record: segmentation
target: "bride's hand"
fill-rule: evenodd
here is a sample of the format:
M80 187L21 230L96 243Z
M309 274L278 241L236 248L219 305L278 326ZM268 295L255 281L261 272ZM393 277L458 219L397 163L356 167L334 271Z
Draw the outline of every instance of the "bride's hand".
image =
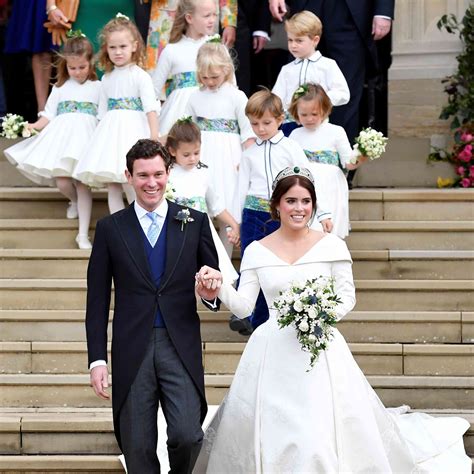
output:
M196 275L196 291L200 297L206 300L212 300L217 297L220 288L222 284L222 276L219 271L207 266L203 266Z

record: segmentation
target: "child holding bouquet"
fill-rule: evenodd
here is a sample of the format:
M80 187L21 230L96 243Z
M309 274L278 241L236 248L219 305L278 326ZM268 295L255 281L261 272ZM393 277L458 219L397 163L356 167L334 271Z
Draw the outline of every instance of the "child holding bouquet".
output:
M18 170L34 182L40 184L50 184L55 183L61 193L70 200L66 217L71 219L79 217L79 232L76 239L79 248L86 249L91 248L88 233L92 203L92 196L88 187L72 179L72 175L77 163L91 138L97 125L97 117L100 92L100 83L97 79L93 62L93 48L89 40L80 33L72 33L58 56L57 65L57 80L47 101L44 111L40 112L40 118L32 124L27 124L22 136L27 136L30 131L41 130L39 134L12 146L4 151L8 160L17 166Z
M325 195L328 209L332 214L333 222L333 233L344 239L349 233L349 192L347 182L342 169L355 169L367 159L352 149L345 131L342 127L329 123L328 117L332 109L331 101L323 87L319 85L308 83L299 87L293 95L290 107L290 113L302 126L291 133L290 138L299 143L311 163L310 168L313 174L318 195Z

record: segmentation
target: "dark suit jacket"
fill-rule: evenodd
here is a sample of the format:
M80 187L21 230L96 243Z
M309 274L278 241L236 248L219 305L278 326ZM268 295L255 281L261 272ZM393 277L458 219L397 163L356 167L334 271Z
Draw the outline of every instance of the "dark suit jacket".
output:
M89 363L100 359L107 360L107 333L112 279L114 284L114 313L112 347L113 395L112 401L116 438L121 446L118 415L141 363L151 336L157 305L159 306L171 339L179 356L192 378L201 396L202 403L201 416L203 421L207 411L205 397L199 317L197 311L194 289L195 274L203 264L218 269L218 258L212 238L207 215L190 209L193 222L188 222L181 231L181 222L173 218L183 208L169 201L168 215L166 269L158 289L153 282L143 243L143 233L133 206L101 219L97 224L94 242L87 274L88 283L86 325Z
M394 0L339 0L341 2L345 2L350 12L352 19L370 54L375 64L376 61L376 53L374 41L371 33L373 17L377 15L387 16L393 19L394 15ZM326 17L322 14L325 2L333 2L338 3L338 0L290 0L291 13L295 13L304 10L309 10L318 15L323 23L323 37L327 31L330 35L332 23L337 20L333 17Z

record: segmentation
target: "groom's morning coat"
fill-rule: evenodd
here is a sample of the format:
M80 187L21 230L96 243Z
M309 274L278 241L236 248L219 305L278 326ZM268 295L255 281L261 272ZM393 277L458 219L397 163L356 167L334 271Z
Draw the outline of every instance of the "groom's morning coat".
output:
M112 279L115 289L112 347L112 400L115 433L120 447L121 443L118 415L145 354L146 349L152 335L153 324L158 304L170 336L178 354L192 378L201 396L201 421L203 421L207 411L204 390L204 380L199 319L194 290L195 274L203 264L218 269L218 258L212 238L207 215L190 209L191 217L195 220L184 224L174 218L182 208L174 203L168 202L166 266L159 288L155 287L143 243L143 233L133 206L101 219L97 224L94 243L89 263L87 279L88 283L86 322L89 364L96 360L107 360L107 335Z

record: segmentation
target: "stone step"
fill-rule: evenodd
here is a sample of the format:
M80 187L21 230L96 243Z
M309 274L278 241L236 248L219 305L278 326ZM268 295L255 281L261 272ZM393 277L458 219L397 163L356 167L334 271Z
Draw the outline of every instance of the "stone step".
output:
M415 409L432 408L469 410L474 408L474 377L446 376L373 375L368 377L368 381L373 387L386 406L396 406L407 404ZM109 403L95 396L89 384L89 376L85 374L53 375L49 374L42 375L35 374L1 374L0 379L0 407L108 407ZM219 405L229 387L232 380L232 375L206 375L205 380L207 401L211 404Z
M474 246L474 221L449 221L441 222L419 221L353 221L350 235L347 239L348 245L351 250L384 250L388 249L411 250L472 250ZM0 219L0 248L25 249L61 249L76 248L74 238L77 233L77 220L59 219ZM92 239L93 231L92 226L90 234Z
M349 192L350 215L351 221L384 220L393 221L404 220L453 221L474 220L474 192L469 189L444 189L440 190L426 189L394 189L354 189ZM64 218L67 200L55 188L35 187L0 187L0 203L4 202L9 204L0 207L0 218L50 218ZM93 210L95 217L108 214L105 190L95 190L94 195L94 205Z
M413 311L428 311L432 310L443 311L474 311L474 300L473 296L474 280L356 280L357 298L356 310L362 311L378 309L402 311L408 308ZM0 297L3 309L84 309L86 302L86 279L0 279Z
M398 188L394 189L380 188L362 189L358 188L350 191L350 221L367 221L371 220L404 221L408 220L443 221L463 220L470 221L474 220L474 191L461 189Z
M58 455L10 455L0 456L0 471L2 474L25 473L34 473L43 474L47 473L66 474L85 474L100 473L123 474L125 471L116 455L67 455L62 454Z
M54 412L38 409L24 409L15 413L14 409L5 409L0 412L0 453L11 455L56 455L60 454L73 455L81 454L96 455L119 454L119 449L114 436L111 409L72 409L73 411L58 410ZM468 454L474 454L474 411L432 410L426 410L430 415L438 417L455 416L462 417L470 423L470 427L464 436L464 444Z
M337 325L348 342L359 343L429 343L436 344L443 343L458 344L463 343L470 344L474 343L474 312L444 311L352 311ZM84 309L74 310L9 310L1 309L0 314L0 340L5 342L9 341L44 342L78 342L85 341L84 317ZM207 311L200 311L202 338L204 342L241 342L248 339L230 330L228 326L229 312L222 311L215 313ZM111 334L111 324L108 332Z
M56 188L10 188L0 187L0 219L61 219L65 218L68 201ZM105 190L93 190L93 218L95 219L108 215L107 194Z
M457 280L471 279L474 274L474 251L453 251L433 250L429 251L391 250L356 250L352 252L354 279L453 279ZM32 279L37 278L51 279L64 278L85 278L90 251L75 249L0 249L0 260L2 264L2 278ZM236 267L241 262L236 261Z
M351 225L351 232L346 240L350 250L382 250L386 249L409 250L474 250L474 223L470 221L448 221L440 222L420 221L353 221Z
M349 347L356 361L366 375L417 375L450 376L474 376L474 344L411 344L389 343L350 343ZM80 342L0 342L0 374L71 374L88 373L86 343ZM206 374L233 374L236 369L246 343L216 343L208 342L203 344L203 363Z

